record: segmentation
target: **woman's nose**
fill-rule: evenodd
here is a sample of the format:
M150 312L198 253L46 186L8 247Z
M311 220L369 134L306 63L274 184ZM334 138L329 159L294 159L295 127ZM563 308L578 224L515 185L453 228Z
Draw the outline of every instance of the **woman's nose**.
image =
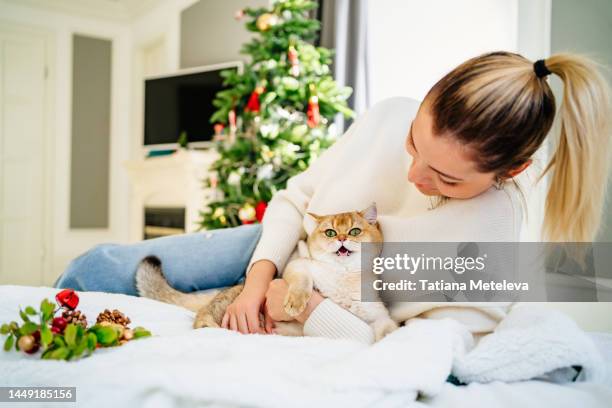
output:
M408 180L413 183L425 184L429 179L429 175L427 171L426 166L424 166L415 159L412 163L408 173Z

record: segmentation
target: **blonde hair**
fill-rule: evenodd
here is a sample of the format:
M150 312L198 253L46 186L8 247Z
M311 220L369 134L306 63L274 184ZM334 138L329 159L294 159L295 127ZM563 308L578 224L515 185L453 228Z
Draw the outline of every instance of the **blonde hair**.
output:
M551 130L555 116L555 98L545 77L536 73L532 62L517 54L506 52L493 52L468 60L449 73L434 85L425 98L433 115L434 135L453 137L471 148L474 160L482 172L493 172L506 179L509 171L525 164L542 144ZM609 96L608 85L591 60L573 54L556 54L543 61L548 71L559 76L565 85L560 111L560 130L555 149L541 177L550 171L551 175L545 206L546 210L543 228L544 239L559 242L576 242L593 241L598 231L604 206L609 166Z

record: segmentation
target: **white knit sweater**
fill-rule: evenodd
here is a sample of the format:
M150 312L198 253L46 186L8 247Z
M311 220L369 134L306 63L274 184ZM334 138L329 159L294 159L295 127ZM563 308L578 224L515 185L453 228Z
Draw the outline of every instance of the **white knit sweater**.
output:
M412 157L405 151L405 141L412 121L418 111L419 101L404 97L393 97L380 102L359 117L341 138L318 158L307 170L289 179L286 189L277 192L270 202L264 217L262 235L247 268L248 272L255 261L266 259L274 263L278 271L282 271L297 245L314 228L312 218L304 215L308 211L322 215L363 209L373 202L377 204L378 218L385 241L398 242L505 242L518 241L522 219L520 202L513 187L509 186L502 190L492 188L478 196L467 200L452 199L431 211L430 199L419 192L406 178ZM399 322L418 316L432 318L451 317L463 322L474 334L492 330L505 313L505 307L488 304L426 303L399 302L390 306L392 316ZM313 312L305 323L305 335L339 338L352 338L369 343L373 342L373 332L367 324L330 300L324 300Z

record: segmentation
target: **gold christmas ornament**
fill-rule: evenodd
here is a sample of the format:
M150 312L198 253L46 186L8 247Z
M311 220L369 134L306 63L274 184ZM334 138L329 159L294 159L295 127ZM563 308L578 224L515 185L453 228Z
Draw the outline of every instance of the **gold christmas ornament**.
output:
M256 215L255 208L251 205L247 203L239 210L238 216L243 223L245 222L249 222L255 220Z
M257 18L256 23L257 28L261 31L266 31L271 27L277 24L278 22L278 17L274 14L268 13L264 13Z

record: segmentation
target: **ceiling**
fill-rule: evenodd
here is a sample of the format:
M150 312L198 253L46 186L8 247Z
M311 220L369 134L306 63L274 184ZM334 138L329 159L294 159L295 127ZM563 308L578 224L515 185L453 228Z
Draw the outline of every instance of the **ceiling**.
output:
M129 21L147 12L164 0L7 0L10 2L31 7L87 17L100 18L118 21Z

